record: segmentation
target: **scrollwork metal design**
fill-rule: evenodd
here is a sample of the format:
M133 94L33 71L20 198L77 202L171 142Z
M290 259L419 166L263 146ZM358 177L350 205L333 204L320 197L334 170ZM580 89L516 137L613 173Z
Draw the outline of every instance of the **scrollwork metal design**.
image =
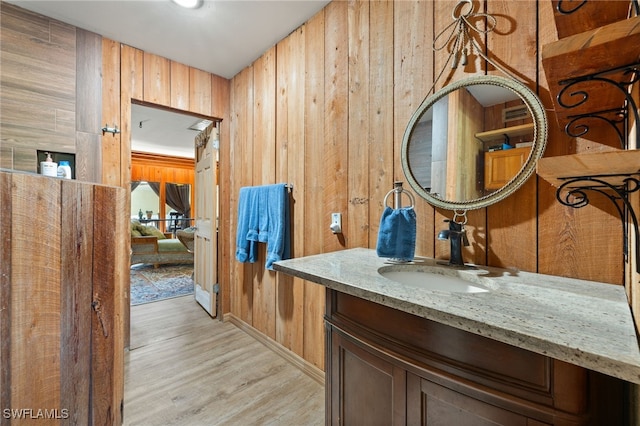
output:
M627 132L630 113L636 123L640 121L640 115L638 111L638 106L629 89L632 85L640 81L640 62L630 65L601 72L564 80L559 82L562 88L557 95L557 101L560 106L569 110L584 104L589 100L589 93L584 89L580 89L580 84L588 82L600 82L615 88L624 96L624 105L618 110L609 110L593 112L585 114L570 116L571 121L565 126L565 132L572 137L582 136L590 130L586 124L575 125L576 121L592 118L603 120L614 128L619 138L623 149L627 149ZM621 119L613 120L606 116L614 111ZM636 127L637 139L640 140L640 127ZM578 133L570 129L578 129Z
M626 109L609 109L611 110L596 111L591 113L572 116L567 117L571 120L565 125L565 133L572 137L580 137L589 132L589 125L585 122L591 119L603 121L610 125L615 132L622 148L626 149L626 140L628 117ZM609 116L614 116L610 118Z
M575 12L587 3L587 0L584 0L572 8L568 9L565 9L563 5L566 3L574 3L573 0L569 0L568 2L564 2L563 0L559 0L556 9L559 13L567 15Z
M592 191L603 195L613 202L621 219L623 228L623 252L625 260L628 264L629 250L629 236L625 225L629 223L630 218L635 236L636 271L640 274L640 236L637 216L629 200L629 194L640 190L640 180L630 175L626 176L620 185L615 185L608 182L604 179L612 176L602 175L598 176L591 176L568 178L560 186L557 190L556 195L557 200L563 205L574 208L581 208L589 205L589 200L588 191Z

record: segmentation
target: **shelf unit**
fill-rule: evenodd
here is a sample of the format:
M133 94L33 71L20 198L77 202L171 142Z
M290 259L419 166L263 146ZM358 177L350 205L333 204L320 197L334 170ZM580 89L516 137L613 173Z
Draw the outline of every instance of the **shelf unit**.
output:
M497 129L476 133L475 137L481 141L486 143L487 142L499 141L504 140L506 135L509 139L512 138L531 135L533 139L534 123L528 123L526 124Z
M637 216L629 197L640 190L640 150L629 150L629 136L635 122L635 141L640 144L640 119L637 102L631 94L631 86L640 81L640 58L638 54L640 43L640 16L635 16L567 36L543 47L542 62L553 98L555 113L558 124L570 137L581 137L588 133L591 126L603 124L612 128L620 141L620 150L542 158L537 165L537 174L556 187L556 198L564 205L578 209L589 204L589 193L595 192L605 195L615 204L624 227L630 226L635 234L636 271L640 274L640 236ZM629 232L625 232L624 253L626 259L629 252ZM608 2L589 2L592 8L608 7ZM636 1L634 8L636 15L640 12ZM599 16L592 10L589 16ZM559 7L560 2L552 2Z

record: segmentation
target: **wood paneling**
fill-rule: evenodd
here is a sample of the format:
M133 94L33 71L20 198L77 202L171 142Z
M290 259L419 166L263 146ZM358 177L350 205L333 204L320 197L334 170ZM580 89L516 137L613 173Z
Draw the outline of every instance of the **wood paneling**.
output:
M0 403L4 409L14 409L24 417L37 416L39 410L46 410L58 419L74 424L122 424L121 407L123 396L122 306L128 258L124 240L118 237L127 232L123 189L20 173L0 172L0 185L2 193L0 216L4 222L1 273L2 280L0 321L2 373L0 377ZM5 415L2 424L15 423Z
M323 157L325 146L325 126L305 126L304 132L304 161L305 169L303 195L306 208L304 214L305 239L304 244L304 255L322 252L323 236L327 226L323 206L323 162L314 160ZM324 287L311 282L304 281L303 355L306 360L321 369L324 365ZM304 122L324 123L324 55L305 55L305 66L306 74L305 83ZM324 12L320 12L306 24L305 52L324 52ZM294 186L295 198L301 197Z
M370 134L369 123L370 88L369 73L370 66L369 55L369 2L349 1L347 15L348 53L348 95L347 150L345 154L347 161L347 178L345 183L348 200L348 208L342 222L346 227L348 239L347 248L367 246L369 242L369 154L371 146L368 135Z
M171 60L146 52L144 52L143 82L144 94L143 101L161 105L171 105Z
M159 211L160 217L165 217L166 212L165 207L166 200L164 187L166 183L171 183L188 184L192 186L190 203L192 207L191 213L191 217L195 217L195 192L194 188L195 180L195 163L193 159L165 156L152 154L133 152L131 155L131 181L139 181L156 182L160 183L159 206Z
M242 112L231 121L233 160L229 162L229 179L246 184L249 164L261 170L265 165L261 158L272 142L255 126L264 126L263 116L275 121L276 181L294 182L293 200L294 248L303 243L303 252L295 251L295 255L308 255L357 246L375 247L382 202L395 180L405 181L400 165L400 149L406 122L428 93L447 58L447 49L433 53L432 39L451 22L451 11L457 2L453 1L331 2L323 11L276 45L277 76L273 77L262 71L264 61L273 61L272 49L233 79L232 108ZM518 192L493 207L468 212L467 231L471 245L463 250L466 262L504 266L621 284L620 224L603 202L579 212L558 206L554 192L533 176ZM525 81L550 106L546 84L539 67L540 33L547 39L553 37L553 20L544 19L549 10L524 2L489 0L474 4L478 12L485 9L497 16L497 29L479 41L488 47L490 57ZM276 340L297 352L301 344L304 359L317 365L315 348L321 335L309 316L317 315L314 288L305 284L302 318L290 322L297 303L297 281L278 275L278 300L271 306L263 296L265 277L259 264L253 268L253 279L244 272L240 292L231 292L231 313L257 328L257 311L261 318L269 318L269 310L278 318ZM443 220L452 216L451 211L435 210L422 200L417 200L418 230L416 254L449 258L449 242L435 239L437 232L445 227ZM479 56L473 55L468 66L445 71L435 87L476 74L503 74L493 67L487 67ZM565 151L566 138L552 128L548 152L559 153ZM331 212L343 213L343 235L334 235L328 228ZM263 89L274 78L276 97L271 105L265 104ZM232 217L238 204L231 194L225 201ZM253 185L267 182L255 180L265 172L253 170ZM304 98L300 116L291 108ZM229 223L231 236L235 231L233 217ZM222 275L234 283L238 275ZM295 79L304 79L304 89L297 85ZM280 291L294 292L283 298ZM253 73L254 79L247 80L247 73Z
M389 142L393 147L393 161L385 164L385 169L393 175L393 181L406 181L401 166L401 145L405 128L413 113L419 106L431 88L433 80L433 53L430 48L434 30L424 22L434 22L434 2L415 2L395 1L393 11L393 55L389 55L387 60L393 58L393 101L394 124L393 141ZM435 256L434 231L435 209L421 199L416 199L416 213L418 218L417 231L416 253L431 257ZM393 182L388 182L388 190L392 189ZM442 226L441 221L437 225Z
M190 93L189 89L190 85L190 67L186 65L173 61L170 64L171 76L170 80L171 92L171 107L177 109L188 110L190 103Z
M189 106L186 110L209 116L211 116L212 107L211 88L212 81L210 73L196 69L191 67L189 70Z
M48 150L56 152L75 152L76 126L76 78L83 79L82 68L77 69L76 32L76 28L3 2L0 8L0 46L2 58L0 81L2 88L2 101L0 105L0 143L2 147L0 163L13 169L36 173L38 168L35 150ZM81 41L78 47L85 46Z
M276 96L275 74L276 70L276 48L272 47L254 63L253 69L255 110L254 115L253 138L262 142L254 148L254 159L252 175L252 185L258 185L272 184L276 182L275 162L276 164L275 124L276 114L272 106ZM276 336L276 312L270 308L276 305L276 273L264 270L265 249L260 250L260 262L249 267L256 278L253 282L253 295L254 299L252 317L254 327L262 333L275 340Z
M294 182L295 255L312 254L358 245L374 248L382 199L395 180L405 181L400 165L400 146L407 121L429 91L447 53L432 51L432 38L450 21L455 0L440 1L334 2L267 53L278 69L275 74L249 66L230 81L210 74L210 85L193 83L190 69L188 96L184 91L183 66L137 49L102 40L103 80L116 95L103 92L102 113L120 110L120 144L107 134L110 143L104 152L92 135L75 135L76 44L77 29L3 3L1 13L2 58L0 118L2 145L0 164L23 170L35 170L35 148L77 152L90 175L90 161L100 161L103 175L127 188L130 180L130 99L166 106L189 99L189 107L200 108L201 100L191 98L204 90L210 94L211 115L225 119L221 126L220 173L221 309L254 326L252 314L280 317L275 340L302 353L307 360L318 365L317 348L322 345L316 315L322 302L309 284L299 285L277 274L278 297L272 306L255 307L253 270L235 261L235 230L238 188L254 184L255 153L275 148L276 162L259 161L260 177L272 166L277 181ZM465 260L621 284L621 231L617 215L611 214L611 206L599 202L576 211L559 205L552 187L534 177L517 193L493 207L470 212L468 230L472 246L465 249ZM539 66L541 46L557 39L550 4L491 0L477 2L476 9L498 14L501 31L490 34L486 42L494 59L507 66L539 92L547 108L551 107L549 90ZM436 241L435 235L451 212L437 211L422 200L417 200L418 229L417 254L429 256L448 257L448 243ZM560 155L575 150L575 142L562 134L551 122L546 155ZM37 99L44 89L53 96L37 102L23 102L11 88L26 86ZM344 235L334 235L328 229L330 212L343 212ZM474 67L447 75L450 81L484 71L475 57ZM275 91L274 100L255 102L261 86ZM273 132L276 141L263 142L261 135ZM70 132L51 133L54 124ZM368 203L354 206L349 202L366 198ZM259 119L270 128L255 130ZM207 80L207 76L194 71L197 81ZM303 287L302 294L285 294Z
M107 39L103 39L102 44L102 49L103 53L102 64L104 72L104 77L102 81L102 90L104 98L101 121L103 125L110 127L117 126L120 130L121 126L120 82L121 80L120 72L121 66L120 55L118 55L120 44L114 41ZM105 132L100 139L102 150L102 165L103 173L101 177L102 182L113 185L120 185L122 176L121 165L121 152L120 145L122 133L117 134Z

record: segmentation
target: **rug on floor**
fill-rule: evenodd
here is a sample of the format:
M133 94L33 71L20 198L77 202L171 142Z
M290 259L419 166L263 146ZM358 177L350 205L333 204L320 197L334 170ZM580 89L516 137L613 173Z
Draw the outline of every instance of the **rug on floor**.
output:
M131 301L131 305L137 305L190 294L194 293L194 285L191 277L193 272L193 264L167 265L162 265L155 269L153 265L143 264L133 265L130 270L131 284L131 290L130 295Z

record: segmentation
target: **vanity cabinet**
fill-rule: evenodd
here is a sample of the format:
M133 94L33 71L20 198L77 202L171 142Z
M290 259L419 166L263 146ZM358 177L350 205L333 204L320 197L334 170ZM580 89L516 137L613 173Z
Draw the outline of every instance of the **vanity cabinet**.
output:
M422 424L455 425L624 425L624 385L622 381L538 354L403 312L327 288L327 309L326 313L327 341L326 360L327 424L408 425Z

